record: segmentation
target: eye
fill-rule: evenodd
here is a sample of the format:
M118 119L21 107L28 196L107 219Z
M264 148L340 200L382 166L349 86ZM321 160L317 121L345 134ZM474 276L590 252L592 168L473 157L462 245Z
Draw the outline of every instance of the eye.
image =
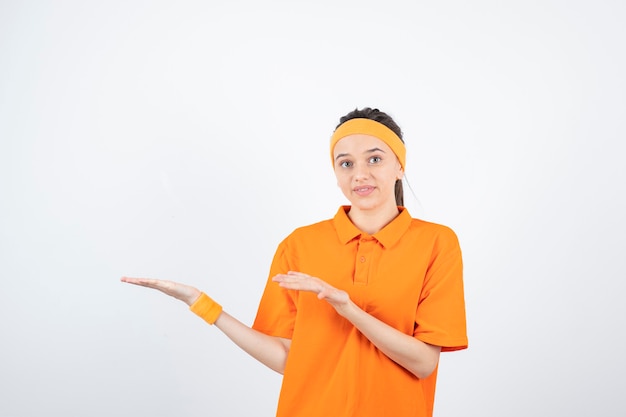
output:
M379 163L382 159L378 156L371 156L373 157L369 158L369 162L370 164L374 164Z
M340 162L340 167L347 168L351 167L353 162L346 160Z

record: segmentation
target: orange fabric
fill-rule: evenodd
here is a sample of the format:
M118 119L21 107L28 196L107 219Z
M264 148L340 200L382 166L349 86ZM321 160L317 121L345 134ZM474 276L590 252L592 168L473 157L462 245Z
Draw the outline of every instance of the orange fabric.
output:
M390 129L382 123L366 118L355 118L347 121L342 124L336 129L331 137L330 148L330 152L331 162L334 167L334 148L338 141L347 136L355 134L364 134L376 137L386 143L392 150L397 157L403 170L405 169L406 157L406 150L404 142Z
M347 291L354 302L367 312L399 330L430 344L442 346L443 352L467 348L461 253L455 233L447 227L411 218L406 208L382 230L374 235L363 234L351 222L346 213L347 207L341 207L333 219L297 229L279 245L270 269L270 277L293 270L316 276L336 287ZM262 332L292 340L283 380L277 413L277 417L362 416L420 417L432 415L437 371L422 381L385 356L329 305L312 293L287 290L268 280L253 327Z
M191 311L210 324L213 325L218 318L222 311L222 306L216 302L214 300L204 293L201 294L195 302L189 307Z

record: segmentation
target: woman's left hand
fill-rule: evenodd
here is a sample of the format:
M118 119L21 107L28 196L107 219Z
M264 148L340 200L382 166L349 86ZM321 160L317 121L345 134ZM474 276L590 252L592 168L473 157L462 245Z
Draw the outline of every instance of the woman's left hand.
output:
M350 298L347 292L337 289L320 279L303 273L290 271L286 274L279 274L271 279L285 289L314 292L320 300L325 300L334 307L337 313L349 321L374 345L391 359L415 375L419 378L424 378L431 374L437 365L441 348L421 341L409 334L404 333L359 308Z
M278 274L271 279L282 287L286 289L311 292L315 293L320 300L325 300L334 307L339 314L343 316L350 307L354 305L351 301L347 292L338 289L330 285L324 281L316 277L311 276L300 272L290 271L286 274Z

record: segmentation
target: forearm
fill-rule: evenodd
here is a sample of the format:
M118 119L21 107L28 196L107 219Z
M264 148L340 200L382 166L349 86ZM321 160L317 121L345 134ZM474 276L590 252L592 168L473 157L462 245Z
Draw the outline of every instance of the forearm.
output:
M371 342L388 357L412 373L419 378L424 378L430 375L436 367L439 359L440 347L427 344L390 326L364 311L350 300L349 305L340 313L349 321Z
M237 345L252 356L270 368L283 374L291 340L266 335L243 324L222 310L222 306L194 287L172 281L143 278L122 277L121 281L158 290L189 305L191 311L209 323L216 326Z
M232 316L222 310L214 325L221 330L224 334L243 350L259 361L275 371L282 374L284 370L290 344L290 340L267 335L245 325Z
M314 292L320 300L325 300L334 307L337 312L349 321L371 342L381 351L395 362L419 378L425 378L433 372L437 365L441 348L425 343L390 326L367 313L356 305L345 291L336 289L320 279L300 272L290 271L289 273L277 275L272 279L285 289Z

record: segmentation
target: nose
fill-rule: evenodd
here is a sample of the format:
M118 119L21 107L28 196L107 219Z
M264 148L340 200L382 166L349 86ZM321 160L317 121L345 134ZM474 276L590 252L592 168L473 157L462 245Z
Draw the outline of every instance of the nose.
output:
M355 180L360 181L365 180L369 178L369 166L366 164L357 164L355 165L354 174Z

